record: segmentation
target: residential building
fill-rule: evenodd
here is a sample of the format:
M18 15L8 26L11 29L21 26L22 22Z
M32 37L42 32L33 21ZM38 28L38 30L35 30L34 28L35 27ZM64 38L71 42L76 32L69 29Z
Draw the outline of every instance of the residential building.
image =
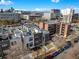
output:
M49 31L46 31L41 29L37 26L33 24L29 23L27 23L21 26L17 26L12 28L14 29L11 28L12 33L13 32L11 36L10 35L11 40L10 38L10 44L11 48L9 49L13 50L18 49L22 49L23 47L27 49L32 49L36 47L40 47L43 43L44 44L50 40L49 37Z
M23 34L24 46L30 49L37 47L39 47L44 44L50 40L49 35L49 31L42 30L35 25L31 24L32 25L27 25L23 27Z
M17 50L22 50L24 48L28 49L32 49L36 47L40 47L42 45L46 43L50 40L49 33L49 31L41 29L37 26L35 24L29 23L27 23L21 26L10 27L8 28L10 29L6 28L10 31L7 33L11 35L8 35L10 43L10 50L13 51L19 49ZM7 38L6 35L5 37ZM4 37L3 36L3 38L4 38Z
M0 20L11 20L16 21L20 20L20 13L18 13L14 11L12 10L14 9L5 10L5 12L2 8L1 10L0 15Z
M59 35L60 35L65 38L69 35L70 31L70 26L71 28L70 24L65 23L67 24L63 23L62 23L60 24L60 28Z
M6 39L0 38L0 57L4 56L4 54L8 54L8 50L10 47L10 41L7 37Z
M8 52L9 47L10 49L10 42L9 37L8 30L1 28L0 29L0 57L3 57L5 53L6 55Z
M46 30L42 30L43 32L43 40L44 44L49 42L51 39L49 33L50 32Z
M10 44L10 48L12 51L17 49L21 50L22 48L22 38L21 37L22 31L18 29L14 29L12 35L11 34Z
M56 33L56 24L58 24L58 20L51 20L44 22L40 22L37 24L36 25L41 29L48 30L51 36L52 35Z

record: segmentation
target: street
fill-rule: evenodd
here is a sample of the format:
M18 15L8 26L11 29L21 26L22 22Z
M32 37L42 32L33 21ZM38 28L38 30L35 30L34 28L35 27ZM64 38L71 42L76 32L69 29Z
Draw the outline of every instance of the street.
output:
M79 59L79 42L77 43L72 47L66 50L60 54L56 57L53 59Z

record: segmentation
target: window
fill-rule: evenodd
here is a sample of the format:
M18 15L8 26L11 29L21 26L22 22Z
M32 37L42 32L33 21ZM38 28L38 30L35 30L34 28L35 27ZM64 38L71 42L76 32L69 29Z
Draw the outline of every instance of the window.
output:
M31 47L34 45L32 44L28 45Z
M14 45L12 41L11 43L12 47Z
M16 44L16 41L14 41L14 44Z
M16 45L16 41L12 42L11 43L12 46Z
M29 47L32 47L33 45L32 41L31 43L28 44Z
M29 32L27 32L27 35L31 35L31 33Z
M29 41L32 41L34 39L31 37L30 36Z

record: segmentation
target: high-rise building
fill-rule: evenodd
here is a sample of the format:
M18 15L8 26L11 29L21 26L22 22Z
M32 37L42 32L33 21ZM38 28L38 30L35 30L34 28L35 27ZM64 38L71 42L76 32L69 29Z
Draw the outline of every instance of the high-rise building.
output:
M56 31L57 27L56 29L58 22L58 20L51 20L44 22L40 22L37 24L36 24L39 28L49 31L50 36L51 36L56 33Z
M59 35L60 35L65 38L69 35L70 27L70 25L65 23L60 23Z

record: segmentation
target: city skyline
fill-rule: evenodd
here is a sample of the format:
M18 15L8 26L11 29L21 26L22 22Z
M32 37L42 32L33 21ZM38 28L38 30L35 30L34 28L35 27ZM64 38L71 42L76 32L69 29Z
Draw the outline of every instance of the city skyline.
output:
M72 8L77 10L78 12L79 8L79 5L78 7L79 1L79 0L0 0L0 10L1 8L6 9L12 7L16 9L26 10L30 10L30 11L34 10L38 11L43 10L58 9Z

